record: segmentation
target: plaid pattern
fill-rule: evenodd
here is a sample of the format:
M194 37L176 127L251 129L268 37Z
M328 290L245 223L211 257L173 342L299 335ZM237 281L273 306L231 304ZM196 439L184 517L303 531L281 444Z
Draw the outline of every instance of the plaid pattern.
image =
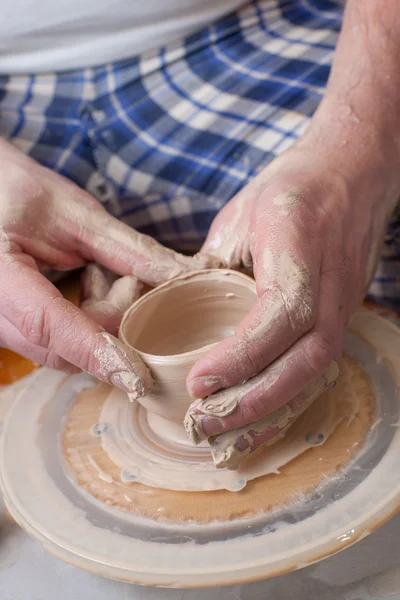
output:
M185 251L198 249L213 219L222 206L258 172L302 134L321 99L327 80L341 23L342 4L329 0L258 0L184 40L140 57L94 68L63 73L20 76L0 76L0 133L41 163L74 181L93 195L113 214L130 225L172 247ZM388 257L389 271L382 269L372 288L375 299L383 298L390 304L400 301L400 278L396 256L400 254L399 219L395 230L391 230L392 246Z

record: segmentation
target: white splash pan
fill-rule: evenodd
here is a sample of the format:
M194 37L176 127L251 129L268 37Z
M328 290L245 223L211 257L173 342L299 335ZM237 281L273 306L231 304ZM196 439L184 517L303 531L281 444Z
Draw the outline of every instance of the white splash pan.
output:
M115 509L99 502L69 479L61 465L60 435L67 412L78 391L92 384L87 374L67 376L43 368L30 378L28 387L23 388L7 415L1 436L0 482L8 509L19 524L48 550L69 563L106 577L142 585L172 587L209 587L242 583L274 576L304 567L341 550L363 538L391 517L400 507L400 401L398 390L400 379L400 332L396 327L369 311L359 310L353 319L345 343L345 350L367 373L376 391L378 424L370 434L364 449L339 475L319 488L314 494L287 508L257 519L206 525L165 526Z

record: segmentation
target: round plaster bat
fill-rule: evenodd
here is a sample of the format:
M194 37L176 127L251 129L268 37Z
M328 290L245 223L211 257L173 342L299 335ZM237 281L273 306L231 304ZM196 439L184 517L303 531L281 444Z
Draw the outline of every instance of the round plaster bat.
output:
M43 368L31 377L28 387L21 390L5 420L1 436L0 482L7 505L14 518L49 550L71 563L104 576L139 584L176 587L203 587L241 583L281 574L310 564L340 550L364 537L398 510L400 503L400 472L398 468L400 449L400 402L398 394L400 379L400 334L396 328L368 311L359 311L353 319L345 341L345 353L338 385L315 401L324 403L330 395L338 391L353 398L353 417L339 422L325 442L320 444L318 430L308 431L309 448L275 473L258 477L239 492L222 489L195 492L158 488L137 482L134 472L124 479L120 468L107 449L107 437L114 426L105 420L107 400L114 391L85 374L70 376ZM130 413L124 412L125 420L135 420L142 426L143 440L147 434L145 416L151 414L137 403L129 404L125 397ZM281 442L285 444L301 425L300 419ZM169 466L180 461L172 453ZM280 441L269 452L278 452Z

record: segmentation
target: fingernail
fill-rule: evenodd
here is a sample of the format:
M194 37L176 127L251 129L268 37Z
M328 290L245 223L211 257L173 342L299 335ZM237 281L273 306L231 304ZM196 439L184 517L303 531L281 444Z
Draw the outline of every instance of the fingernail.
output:
M209 375L204 375L206 376L201 376L194 379L188 384L188 390L190 395L195 398L200 397L208 396L213 393L224 387L226 382L223 378L219 376Z
M201 420L201 425L203 433L208 437L212 435L215 435L221 432L221 424L220 420L214 417L208 416L204 416Z
M118 373L114 373L110 378L110 382L128 394L129 400L132 402L145 395L146 391L145 386L143 381L136 373L130 372L122 372Z
M252 452L262 445L271 443L271 440L284 431L277 428L267 428L263 430L265 423L261 429L257 431L257 423L260 425L266 420L263 418L256 423L232 432L225 432L209 438L211 452L214 460L214 465L218 468L223 468L234 469L238 468L245 458ZM232 437L236 434L236 439Z
M247 442L242 448L238 438L234 443L228 442L227 436L223 434L210 441L210 447L215 467L218 468L226 468L234 470L239 467L241 463L251 452L251 445Z
M221 432L221 424L220 420L214 417L206 416L188 411L184 420L184 426L188 435L194 444L198 444L206 440L209 436L217 434Z
M329 366L323 374L323 376L327 384L329 384L333 383L337 380L339 373L339 369L338 364L334 361L332 361Z
M193 444L197 445L206 439L206 437L203 432L201 423L202 415L192 413L188 411L184 419L184 427L188 436Z
M111 376L110 381L113 385L119 388L123 391L127 393L129 392L129 390L123 381L120 373L116 373Z

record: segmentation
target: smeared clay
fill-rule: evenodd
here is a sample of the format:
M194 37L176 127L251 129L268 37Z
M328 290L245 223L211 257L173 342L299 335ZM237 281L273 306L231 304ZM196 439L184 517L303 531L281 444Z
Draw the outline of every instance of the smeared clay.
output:
M173 490L192 491L224 489L238 491L246 486L247 482L264 475L278 472L279 468L312 446L315 442L306 437L318 421L318 430L326 441L339 421L357 413L359 406L357 399L349 393L339 400L335 395L326 396L314 407L310 406L318 396L334 382L338 374L337 363L333 363L327 372L312 384L300 395L280 409L248 427L241 430L223 434L220 446L216 443L212 456L206 441L196 448L191 447L180 426L169 423L144 411L141 407L127 405L122 393L115 388L106 399L99 420L108 425L101 437L103 449L113 462L121 468L121 481L133 480L152 487ZM281 432L274 441L278 442L293 423L308 409L296 436L289 444L283 444L275 451L271 448L263 448L258 460L243 461L243 455L233 447L237 437L270 429ZM220 412L223 416L229 409L221 406ZM229 470L240 463L244 463L235 471Z
M251 424L236 430L221 434L213 438L211 448L215 466L219 468L237 468L246 456L250 454L254 442L258 436L264 435L269 432L272 434L277 433L267 445L275 443L286 434L288 429L318 397L321 393L329 389L338 377L339 371L337 363L333 361L328 369L302 392L292 400L285 404L279 409ZM247 443L240 445L243 440Z
M184 425L187 434L194 444L198 444L205 439L202 427L202 421L204 414L218 418L222 418L231 415L237 408L239 400L236 394L230 389L220 393L215 397L212 395L204 399L197 400L193 402L185 416Z
M280 193L276 196L275 196L273 200L273 204L277 206L289 206L298 203L302 196L301 189L295 188L288 191Z
M340 422L344 424L344 431L351 427L359 413L365 406L357 394L365 394L364 388L357 384L356 373L351 362L346 359L341 364L342 376L337 387L329 391L318 399L291 428L284 440L280 440L270 448L260 448L253 456L249 457L238 471L215 470L208 447L192 448L187 440L183 449L184 442L174 433L172 438L156 437L165 434L162 419L157 426L147 427L148 416L138 403L132 405L127 403L123 393L100 383L95 389L84 382L78 386L79 392L65 432L64 442L68 460L73 468L86 477L92 472L93 480L90 486L91 493L105 494L104 498L121 496L124 500L124 510L143 511L145 505L160 518L162 514L170 519L172 506L182 511L182 505L172 499L170 488L185 491L218 490L222 493L226 489L236 492L243 488L246 481L254 481L260 472L260 466L268 473L278 473L286 464L306 451L310 451L327 443ZM232 506L252 506L252 500L245 495L242 501L232 499ZM290 414L279 416L281 423L289 424ZM267 502L271 502L271 495L264 492L259 495ZM351 437L351 445L360 443L358 437ZM327 463L320 466L321 475L326 472ZM224 502L225 511L229 512L229 502ZM137 499L142 495L146 498L145 504ZM146 488L152 476L154 485ZM165 512L158 512L160 506L165 508ZM257 510L258 500L254 504L253 510ZM339 442L345 453L346 446ZM185 510L190 512L191 502ZM212 502L209 506L212 515L213 506ZM86 431L89 440L83 439Z
M285 217L289 215L293 207L301 201L303 195L303 191L299 188L293 188L279 194L273 198L273 204L279 208L278 212L279 216Z
M140 355L150 368L155 382L152 391L139 401L151 413L163 418L164 431L173 430L172 421L181 427L182 421L191 440L196 444L205 439L201 429L202 415L211 415L217 418L223 418L233 413L237 407L242 392L246 391L246 387L236 386L208 399L197 401L191 406L196 410L185 413L190 401L186 387L186 377L193 364L210 349L211 345L231 334L236 326L254 305L256 298L255 281L234 271L213 270L193 273L168 282L143 297L126 313L120 328L120 338ZM279 306L282 310L282 299L288 314L297 315L299 321L307 319L311 304L307 296L309 278L307 270L298 266L289 253L283 252L278 263ZM250 453L253 444L251 439L271 429L270 424L277 418L274 414L236 433L227 433L213 441L212 456L217 467L237 467L241 459ZM314 385L301 394L286 409L291 411L291 422L305 410L311 400L326 388L326 378L322 376ZM213 376L206 376L203 383L210 388L220 379ZM245 440L244 447L237 448L237 439ZM278 424L276 429L280 430L287 425ZM275 377L280 375L279 368ZM287 368L284 361L282 368ZM300 410L300 403L305 406Z
M262 264L264 279L266 280L271 279L275 277L275 261L273 252L271 248L265 247L262 253Z
M306 266L297 262L288 251L284 251L277 257L271 248L267 247L262 251L262 263L259 267L260 277L266 292L260 302L262 302L261 318L257 319L254 324L250 326L246 336L248 340L264 338L268 335L272 325L280 319L289 319L292 330L296 332L304 329L310 322L313 310L313 300L310 288L310 275Z
M203 379L203 383L206 388L214 386L216 384L220 384L223 380L218 376L204 376Z
M203 399L197 399L191 404L185 417L184 424L186 431L193 443L197 444L206 439L202 426L202 420L204 416L209 416L219 419L233 414L241 401L245 399L249 393L256 391L258 395L262 395L274 386L283 372L290 368L291 356L290 351L288 355L284 355L275 361L271 366L266 369L266 374L262 372L246 382L230 387ZM314 396L317 387L321 392L329 388L338 375L338 368L336 363L332 362L328 370L312 384L299 394L297 398L307 398L308 393ZM294 404L299 408L299 404Z
M279 287L283 302L288 316L291 321L293 330L297 330L297 323L303 325L310 320L313 307L313 302L310 289L310 277L309 272L305 265L297 264L289 252L285 251L279 257L278 279Z
M220 421L219 431L223 432L225 428L222 419L234 413L242 402L256 402L260 407L260 412L267 401L273 400L277 393L276 389L287 372L292 368L296 361L296 349L292 347L262 371L245 382L220 390L204 399L197 399L191 404L185 417L184 426L191 440L196 444L206 439L204 420L210 417L214 420ZM253 423L239 430L235 429L229 433L222 433L216 437L209 438L214 455L213 445L218 445L219 449L224 448L227 460L233 451L237 460L247 455L251 448L256 448L263 440L268 431L272 431L268 424L268 420L261 419L256 430ZM331 385L337 376L337 365L333 362L327 372L310 385L298 395L296 400L302 399L300 403L296 401L294 405L299 412L303 402L307 402L308 395L315 397L316 388L321 393ZM219 466L227 466L220 452L215 457ZM239 441L238 453L233 446ZM270 412L274 410L271 405ZM266 429L261 429L264 424ZM246 437L246 443L242 442ZM279 407L275 405L275 410ZM282 425L277 429L282 429Z
M99 371L101 375L109 378L110 382L120 385L123 385L131 401L135 400L139 397L144 395L152 386L152 378L149 370L137 354L130 348L126 346L113 336L105 332L100 334L107 340L107 346L95 350L94 354L99 362L100 367Z

